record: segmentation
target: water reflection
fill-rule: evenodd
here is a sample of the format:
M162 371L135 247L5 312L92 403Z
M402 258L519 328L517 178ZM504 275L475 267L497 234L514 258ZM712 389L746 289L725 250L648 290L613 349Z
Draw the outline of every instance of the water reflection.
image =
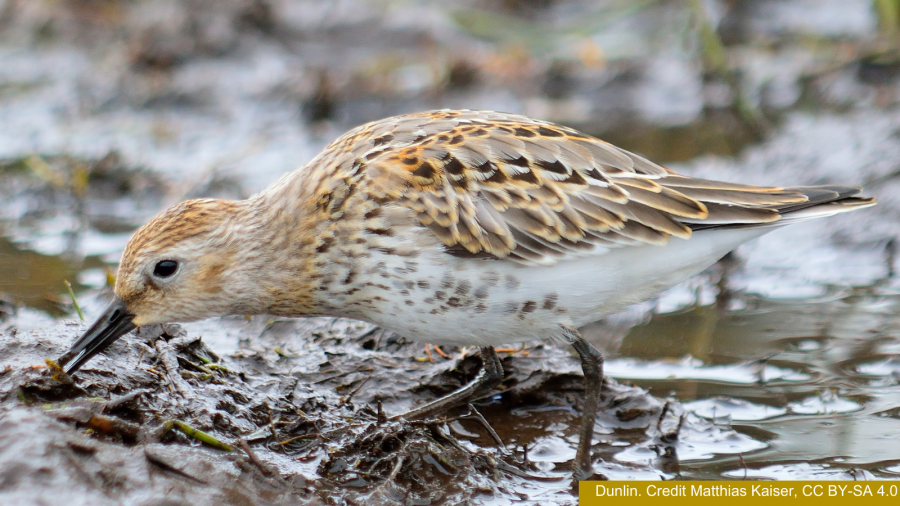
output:
M45 311L51 315L59 317L67 314L71 308L69 302L60 295L64 288L62 280L70 280L77 291L83 288L76 280L81 265L64 260L62 256L50 256L19 248L13 243L0 235L0 294L5 295L16 305L24 305Z
M900 400L897 360L900 343L894 332L899 322L900 297L892 294L838 294L813 300L776 300L744 296L745 308L728 310L710 305L652 317L648 323L633 328L620 343L618 358L608 361L607 372L620 379L628 379L659 396L672 395L686 403L684 408L718 423L731 423L740 432L766 441L766 448L743 454L743 464L717 450L718 457L681 466L683 473L697 477L744 476L743 465L749 466L747 476L786 479L811 479L824 474L838 479L852 468L864 469L868 476L884 476L900 459L895 447L885 443L900 437L900 420L896 414ZM823 462L809 468L792 464L798 460Z

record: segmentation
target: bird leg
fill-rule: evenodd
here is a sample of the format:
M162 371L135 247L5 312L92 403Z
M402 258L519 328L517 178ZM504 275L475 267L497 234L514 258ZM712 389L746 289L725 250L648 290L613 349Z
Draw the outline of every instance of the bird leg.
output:
M579 353L585 378L585 398L578 446L575 459L574 479L579 480L589 479L593 474L591 451L594 425L599 407L599 400L602 384L603 355L596 348L586 341L576 329L563 326L564 338ZM469 402L485 396L503 379L504 371L501 363L493 347L481 347L483 367L474 380L461 388L449 394L394 418L403 418L408 420L426 417Z
M467 404L488 394L504 378L504 371L500 360L493 347L480 347L483 367L472 381L459 389L420 407L411 410L404 414L393 418L403 418L408 420L430 416L454 407Z
M587 342L575 328L563 326L564 338L580 354L585 381L585 397L580 430L579 444L576 453L574 475L575 480L587 480L593 475L593 470L591 452L594 426L599 406L599 399L602 386L603 370L603 356L594 346Z

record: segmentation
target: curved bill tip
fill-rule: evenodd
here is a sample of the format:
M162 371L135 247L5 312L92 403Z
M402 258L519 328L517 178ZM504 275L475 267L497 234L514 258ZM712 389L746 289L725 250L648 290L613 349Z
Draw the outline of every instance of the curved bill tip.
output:
M105 349L116 340L136 327L132 322L134 315L128 312L124 302L119 297L115 297L97 320L72 346L69 351L59 358L57 362L67 374L73 373L94 356Z

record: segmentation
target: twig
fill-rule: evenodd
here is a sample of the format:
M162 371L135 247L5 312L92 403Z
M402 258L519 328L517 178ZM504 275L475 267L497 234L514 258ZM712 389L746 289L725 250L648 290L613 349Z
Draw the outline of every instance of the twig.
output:
M139 389L110 400L105 404L101 410L103 412L113 411L132 402L142 396L151 392L151 389Z
M163 340L156 341L156 348L160 361L166 369L167 375L166 377L169 381L170 387L173 387L173 391L177 391L180 395L185 396L190 393L192 387L180 376L179 371L180 367L174 349L170 344Z
M481 424L488 432L491 437L497 444L500 450L504 453L509 453L502 440L496 432L478 410L471 404L467 405L471 413L461 419L473 419Z
M218 449L229 452L234 451L234 447L222 441L211 435L192 427L186 423L179 420L169 420L163 424L160 434L164 434L173 428L178 430L186 435L211 446Z
M451 359L451 357L449 356L441 350L440 346L436 345L434 345L434 348L436 352L446 359Z
M302 439L311 438L321 438L327 440L329 439L318 433L311 433L297 436L281 442L277 443L278 446L282 446L289 443Z
M359 392L362 388L368 381L372 377L368 376L362 380L358 386L354 388L351 392L349 392L347 396L341 399L341 404L349 403L354 395Z
M402 467L402 466L405 461L406 455L401 455L397 460L394 465L390 474L386 479L385 484L392 482L396 477Z
M517 468L507 463L500 459L491 459L496 467L501 470L522 478L545 482L557 482L562 481L567 478L563 476L555 477L557 476L544 476L530 473Z
M85 321L84 315L78 303L74 292L71 284L68 280L64 280L64 284L66 285L68 292L74 306L79 316L81 321Z
M71 421L79 423L97 432L105 434L119 435L131 439L136 439L140 430L139 425L116 418L94 413L89 409L85 407L73 407L48 410L47 413L59 420Z
M266 476L272 476L274 473L258 456L251 448L247 442L247 441L241 438L237 440L238 445L246 454L251 462Z

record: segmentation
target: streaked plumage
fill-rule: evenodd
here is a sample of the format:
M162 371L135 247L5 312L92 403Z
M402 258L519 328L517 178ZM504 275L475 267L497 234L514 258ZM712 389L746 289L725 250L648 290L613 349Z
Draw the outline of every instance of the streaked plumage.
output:
M759 187L681 176L627 151L568 128L521 116L494 112L445 110L393 117L360 126L334 141L309 163L246 201L195 200L176 205L140 229L128 244L119 269L115 293L122 301L104 317L127 333L124 313L134 325L198 319L226 314L331 315L367 320L411 338L438 343L488 346L540 338L558 338L574 344L596 377L598 355L592 356L574 329L644 299L701 271L744 242L784 224L853 210L875 204L852 187ZM102 320L64 357L74 371L97 350L86 346L94 332L111 342ZM178 261L178 270L165 280L152 273L161 260ZM589 465L583 446L579 448L579 468Z

